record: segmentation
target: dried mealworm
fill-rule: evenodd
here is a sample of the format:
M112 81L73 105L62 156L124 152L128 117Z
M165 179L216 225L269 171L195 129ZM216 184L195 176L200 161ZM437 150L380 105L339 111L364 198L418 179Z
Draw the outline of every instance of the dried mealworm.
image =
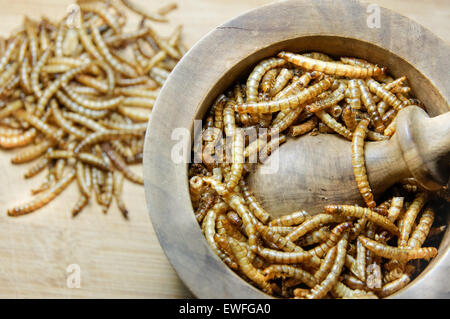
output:
M95 144L106 141L124 139L135 136L141 136L143 132L129 130L131 131L106 130L102 130L104 131L95 132L88 135L78 144L74 150L74 153L78 153L84 148L90 145Z
M388 246L377 242L373 240L363 236L357 237L360 239L364 246L375 254L382 257L390 259L394 259L405 262L414 259L421 259L423 258L427 259L434 258L437 254L437 249L433 247L417 248L404 248Z
M329 273L324 280L312 288L311 292L305 298L312 299L319 299L325 296L332 288L336 283L342 271L345 262L345 258L347 245L347 240L348 236L346 233L342 238L337 245L337 252L336 256L335 261Z
M335 62L330 62L313 59L302 55L285 52L283 51L278 54L278 57L282 58L289 62L293 63L293 64L304 68L308 70L322 72L326 74L340 76L344 76L354 78L364 78L383 74L385 70L376 66L369 68L364 68L356 66L352 66L339 63Z
M308 272L301 268L290 265L281 265L275 264L265 268L263 271L264 277L265 275L266 280L270 280L277 277L290 278L294 278L299 280L307 285L307 286L312 287L316 285L317 281L314 276L313 276Z
M322 282L326 277L329 272L330 272L335 260L337 253L337 246L335 246L328 250L328 251L325 256L325 257L322 262L319 269L314 273L314 276L317 281L318 282Z
M422 208L425 204L429 198L428 194L425 192L420 192L416 197L413 202L406 211L402 218L400 230L400 235L398 241L399 247L404 247L406 246L412 229L417 216Z
M401 110L404 106L402 102L393 94L387 90L381 85L376 81L370 78L367 82L368 87L370 91L378 96L384 101L388 104L390 105L397 111Z
M78 215L87 204L89 200L85 195L81 194L78 199L75 205L72 209L72 216L74 217Z
M376 204L373 198L372 190L368 181L365 164L364 155L364 142L369 122L367 119L364 119L359 122L353 134L352 145L352 163L355 179L359 190L366 204L370 208L374 208Z
M276 80L276 78L280 70L278 68L275 68L268 70L264 75L261 80L261 89L263 93L268 93L274 85Z
M361 99L366 108L374 127L376 132L381 133L383 132L385 128L378 112L378 110L374 100L373 100L372 96L369 91L369 89L366 85L363 80L357 80L357 83L361 92ZM371 79L367 82L369 83L373 83L370 81L375 81Z
M275 80L273 85L271 87L269 92L270 96L274 96L281 91L292 78L294 74L292 70L291 69L283 68L278 75Z
M255 217L263 223L266 224L267 222L270 218L270 214L267 213L262 207L257 200L253 195L249 189L247 185L243 179L239 180L239 184L241 188L242 193L248 206L250 210L255 216Z
M399 231L397 227L387 218L372 211L368 208L361 207L348 205L329 205L325 207L325 212L329 214L337 214L345 216L348 216L356 218L366 218L370 221L379 226L387 230L394 235L398 235Z
M425 241L429 233L434 220L434 212L431 207L427 207L424 211L417 225L411 235L408 241L407 247L414 248L421 247Z
M75 171L76 170L72 169L52 187L44 194L40 195L26 204L10 209L6 212L10 216L18 216L30 213L46 205L56 197L72 182L75 177Z
M287 215L285 215L273 220L269 223L269 226L288 226L297 225L302 223L309 218L310 218L310 215L305 211L298 211Z
M103 151L104 151L116 168L122 172L127 179L135 183L143 185L144 184L143 179L144 178L131 171L131 170L126 164L123 158L112 149L107 143L103 143L102 146Z
M389 283L388 283L382 287L379 293L380 297L385 297L390 295L396 292L406 286L410 281L410 277L406 274L405 274L400 277L400 278Z
M351 131L344 126L338 122L329 114L324 110L320 110L315 113L315 114L321 121L334 131L349 140L352 140L353 135Z
M278 100L265 101L259 102L250 102L247 96L247 102L243 104L237 105L236 110L241 113L245 112L250 113L271 113L276 112L281 110L285 111L290 109L294 109L298 108L301 104L315 97L322 92L328 89L331 85L331 81L329 79L325 79L305 89L296 94L287 96L286 98L282 98Z
M326 255L329 249L330 249L336 245L346 231L351 227L351 223L347 222L346 223L342 223L338 225L332 230L328 239L323 243L319 245L308 251L310 254L313 254L320 258L321 258Z
M33 141L37 134L37 132L35 128L30 128L21 134L12 136L0 136L0 147L8 149L9 148L23 147L24 146L29 144Z
M331 223L337 223L344 222L344 218L338 215L322 214L318 214L306 220L301 224L295 228L295 230L288 235L286 239L291 241L295 241L307 233L317 228L321 225Z
M231 248L239 266L239 268L247 277L258 285L261 289L267 293L272 294L272 289L265 278L263 274L258 271L251 263L247 256L247 249L239 244L236 240L230 238L230 244Z
M302 123L302 124L290 126L289 129L289 135L292 136L300 136L305 134L309 132L314 129L317 125L318 121L316 117L312 117L314 118L308 120L308 121Z

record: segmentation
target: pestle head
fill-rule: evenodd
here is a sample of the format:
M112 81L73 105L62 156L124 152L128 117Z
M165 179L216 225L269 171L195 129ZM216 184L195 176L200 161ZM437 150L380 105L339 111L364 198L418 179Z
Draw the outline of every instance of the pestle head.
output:
M269 158L247 177L247 183L260 203L274 218L298 210L305 210L312 214L322 213L324 205L335 204L364 204L355 181L353 172L351 142L337 135L331 134L323 134L316 136L307 136L291 139L271 154ZM450 143L450 112L431 119L420 107L411 106L399 111L397 122L397 131L389 141L365 142L365 161L369 182L375 196L380 194L395 183L407 177L414 176L426 189L435 190L448 180L448 165L441 166L442 160L448 158ZM442 166L446 169L439 170Z

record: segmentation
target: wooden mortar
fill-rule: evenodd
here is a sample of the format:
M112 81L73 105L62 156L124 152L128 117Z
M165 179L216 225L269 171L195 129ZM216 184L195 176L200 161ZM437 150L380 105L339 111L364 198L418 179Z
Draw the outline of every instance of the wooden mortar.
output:
M170 261L187 287L199 298L266 298L270 297L246 282L225 265L208 246L195 218L189 195L187 171L191 151L184 152L182 163L172 161L172 151L181 146L188 150L192 143L192 138L179 139L179 133L185 131L193 133L195 120L201 120L213 100L236 80L247 75L258 61L284 50L297 52L318 51L335 56L356 56L387 67L389 73L395 76L406 75L415 96L425 104L430 115L435 116L449 111L450 89L450 80L448 76L450 49L449 45L412 20L384 8L380 8L380 28L369 28L367 24L367 4L351 1L307 0L276 3L248 12L214 29L194 46L176 67L167 80L156 102L147 133L144 154L144 172L146 199L151 219L160 242ZM450 234L447 230L440 245L438 254L423 272L406 287L390 297L397 298L449 298Z

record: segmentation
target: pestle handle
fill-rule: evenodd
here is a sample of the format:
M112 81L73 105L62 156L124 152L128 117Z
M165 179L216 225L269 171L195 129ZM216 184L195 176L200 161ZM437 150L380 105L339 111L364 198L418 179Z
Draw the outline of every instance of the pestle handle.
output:
M305 136L290 140L277 150L247 178L249 186L263 207L275 217L302 209L314 214L322 212L324 205L333 204L364 204L354 179L351 155L351 145L349 141L335 135L322 134L317 136ZM397 131L390 140L377 142L367 142L365 148L365 159L369 183L375 196L382 193L395 183L407 177L415 177L421 185L430 190L436 190L448 182L448 157L450 149L450 113L431 118L418 106L410 106L400 111L396 120ZM273 173L267 174L271 167L278 167Z
M448 168L450 149L450 112L445 113L436 117L430 118L426 112L417 106L410 106L400 111L397 117L397 125L395 137L407 166L411 174L425 189L432 190L437 190L447 183L449 178L449 173Z

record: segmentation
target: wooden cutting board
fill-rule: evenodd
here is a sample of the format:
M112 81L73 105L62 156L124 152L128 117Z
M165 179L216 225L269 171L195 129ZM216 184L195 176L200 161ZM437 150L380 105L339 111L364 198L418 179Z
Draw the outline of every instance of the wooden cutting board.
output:
M143 188L126 181L124 187L124 199L130 211L130 220L124 220L114 204L105 216L96 204L92 203L76 218L70 217L70 211L79 194L74 183L55 200L44 208L30 215L14 218L6 216L6 209L30 199L30 189L42 183L43 175L26 181L22 176L29 166L9 164L14 151L0 151L0 298L168 298L193 297L178 278L160 247L147 212ZM178 0L179 9L169 15L171 23L158 26L162 34L168 34L174 25L181 24L185 26L183 38L186 44L191 46L214 27L245 11L271 2L267 0ZM21 25L25 13L35 19L44 14L54 20L59 19L65 14L72 0L0 0L0 36L5 36ZM450 36L447 31L450 25L450 2L443 0L424 1L417 0L371 1L405 14L427 27L449 42ZM149 8L157 8L163 1L149 0L133 0L138 3ZM80 276L80 288L71 288L70 281L77 271ZM142 166L135 166L140 173Z

